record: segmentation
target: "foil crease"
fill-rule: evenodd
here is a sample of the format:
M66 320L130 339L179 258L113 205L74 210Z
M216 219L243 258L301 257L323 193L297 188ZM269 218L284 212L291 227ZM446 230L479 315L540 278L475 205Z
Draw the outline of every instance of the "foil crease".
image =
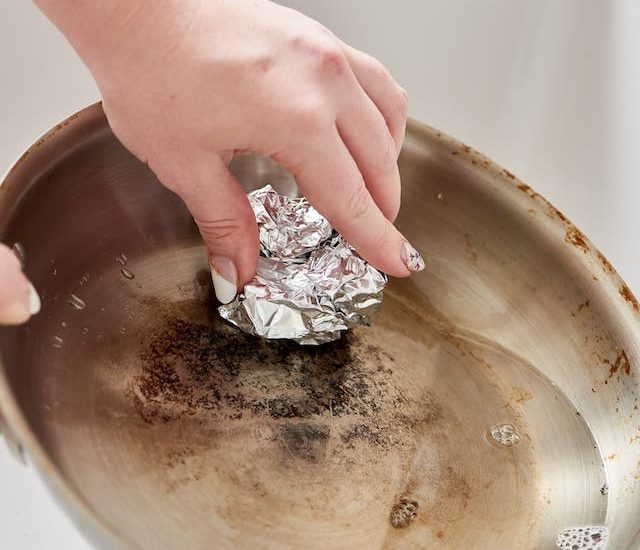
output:
M338 339L343 331L371 322L382 300L386 276L365 262L309 203L305 198L291 198L280 195L268 185L249 194L249 199L258 223L261 254L255 277L231 303L219 307L219 313L225 319L248 333L271 339L290 339L304 345L318 345Z

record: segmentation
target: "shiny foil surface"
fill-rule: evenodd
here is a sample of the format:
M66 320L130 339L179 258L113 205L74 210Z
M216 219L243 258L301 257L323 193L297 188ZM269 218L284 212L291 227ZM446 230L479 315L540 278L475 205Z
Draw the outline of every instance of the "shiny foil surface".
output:
M221 316L246 332L270 339L290 339L304 345L317 345L338 339L343 331L364 324L369 324L382 301L383 290L387 280L386 276L362 260L320 214L303 198L292 198L279 195L270 185L250 193L249 198L258 223L261 255L255 277L231 303L218 307Z

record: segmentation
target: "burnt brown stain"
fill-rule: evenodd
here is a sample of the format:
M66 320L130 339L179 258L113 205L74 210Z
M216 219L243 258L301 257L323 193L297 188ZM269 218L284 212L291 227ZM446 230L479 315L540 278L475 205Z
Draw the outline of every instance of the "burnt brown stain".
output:
M608 273L612 273L614 272L614 268L613 267L604 255L599 251L598 250L597 255L598 260L602 267L604 271Z
M617 356L615 361L612 365L608 360L603 361L610 366L609 371L609 375L608 380L610 380L613 376L619 372L628 376L631 374L631 366L627 355L625 351L621 350Z
M471 153L472 151L471 147L467 145L463 144L462 143L461 148L462 150L467 153Z
M581 231L574 227L570 227L566 232L565 239L566 242L582 250L585 254L589 252L590 249L585 236Z
M572 315L574 317L590 306L590 300L587 299L578 306L576 310Z
M278 429L278 435L286 451L288 456L310 462L317 462L325 458L327 445L331 429L327 426L311 422L305 422L303 423L297 423L281 425Z
M503 169L502 171L504 175L510 179L515 180L515 175L508 170L507 169Z
M634 295L626 284L622 284L619 289L619 293L623 298L623 299L629 303L636 312L640 312L640 305L638 301Z
M527 184L522 182L518 182L517 184L517 188L521 191L526 194L531 198L534 199L538 199L542 197L536 192L528 185Z
M329 438L347 450L365 444L384 452L411 442L411 430L438 420L442 414L438 404L423 396L420 402L409 401L392 380L394 358L382 349L359 337L355 330L338 341L318 347L301 346L287 341L269 341L244 334L236 328L213 318L210 323L170 315L146 338L139 351L140 373L132 381L129 393L136 411L147 426L166 424L187 419L201 419L209 426L231 425L236 421L254 420L271 427L268 439L277 443L286 457L311 463L323 460Z
M510 397L510 403L515 403L521 405L534 398L532 393L524 388L514 387L512 393Z
M567 217L558 209L554 206L550 204L549 207L551 214L559 219L564 223L570 223Z
M517 184L517 188L521 191L527 194L530 194L532 191L531 187L528 185L522 182L521 182Z

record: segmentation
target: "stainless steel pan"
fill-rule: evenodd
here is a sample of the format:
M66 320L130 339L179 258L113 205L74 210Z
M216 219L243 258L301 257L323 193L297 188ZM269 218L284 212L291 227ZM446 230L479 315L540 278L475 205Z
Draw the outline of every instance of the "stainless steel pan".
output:
M150 171L126 152L111 133L98 104L66 120L36 143L17 163L0 189L0 235L3 243L23 245L27 272L43 296L43 311L23 328L1 328L0 404L5 437L19 455L27 455L65 507L97 547L137 549L282 548L367 548L494 549L554 548L558 533L570 527L606 526L611 550L640 548L640 341L639 304L608 262L561 213L513 175L457 141L418 123L410 123L401 161L404 205L398 222L404 234L425 253L429 269L415 277L390 283L377 323L349 334L341 342L312 350L285 343L266 343L243 335L220 322L215 313L204 251L193 223L181 202L158 184ZM271 182L282 191L296 193L292 179L270 160L245 156L232 167L248 190Z

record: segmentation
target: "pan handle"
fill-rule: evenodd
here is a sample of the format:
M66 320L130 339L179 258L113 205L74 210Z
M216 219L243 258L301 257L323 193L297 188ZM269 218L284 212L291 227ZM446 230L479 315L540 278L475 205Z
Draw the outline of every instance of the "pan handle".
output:
M5 441L11 453L17 461L24 465L27 465L26 456L23 445L22 444L15 435L5 421L1 408L0 409L0 436L4 436Z

